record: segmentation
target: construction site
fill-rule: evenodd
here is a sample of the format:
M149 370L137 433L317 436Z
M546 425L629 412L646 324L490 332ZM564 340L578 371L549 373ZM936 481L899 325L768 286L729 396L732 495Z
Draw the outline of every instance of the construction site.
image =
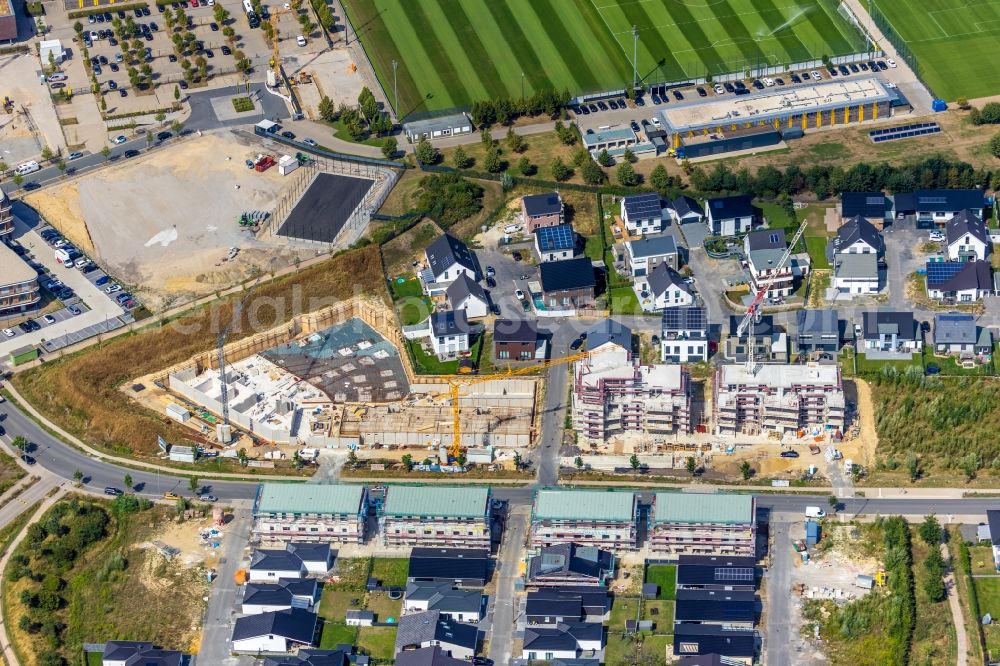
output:
M167 414L203 436L217 432L220 446L248 448L249 457L290 458L299 448L348 448L362 450L396 451L400 458L409 447L429 451L425 457L457 458L461 448L524 449L532 444L540 392L535 378L436 377L415 375L396 325L395 313L379 303L357 297L296 318L274 329L225 345L222 356L213 350L134 382L158 388L129 395L158 412ZM462 446L454 447L456 430ZM457 393L459 410L452 408ZM228 413L228 427L221 429Z

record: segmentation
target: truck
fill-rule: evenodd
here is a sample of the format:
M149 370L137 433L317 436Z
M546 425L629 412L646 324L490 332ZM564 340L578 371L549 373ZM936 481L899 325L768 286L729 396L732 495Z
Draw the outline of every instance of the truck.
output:
M257 172L263 172L276 164L274 157L270 155L261 155L255 163L255 167L254 167Z
M805 516L808 518L821 518L825 517L825 513L820 507L816 506L807 506L805 510Z

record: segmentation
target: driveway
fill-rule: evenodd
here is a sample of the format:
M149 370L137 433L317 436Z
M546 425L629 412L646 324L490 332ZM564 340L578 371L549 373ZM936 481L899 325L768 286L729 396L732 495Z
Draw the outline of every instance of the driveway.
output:
M225 532L219 566L217 572L218 576L212 584L198 659L198 663L224 666L249 665L254 661L252 657L242 656L237 657L230 654L230 640L236 613L236 601L238 589L234 578L250 535L251 521L250 512L245 508L235 509L233 521L225 528Z
M792 524L787 517L780 517L772 511L770 524L771 540L771 564L766 573L767 601L767 610L764 648L766 657L766 663L770 666L791 666L795 661L791 646L793 630L798 631L792 626L790 573L792 565Z
M502 546L498 555L497 562L499 578L495 598L491 600L491 610L487 617L492 625L488 657L498 665L511 663L514 626L516 620L515 615L518 604L515 584L519 577L519 564L524 554L525 541L530 517L530 506L520 505L513 508L509 516Z

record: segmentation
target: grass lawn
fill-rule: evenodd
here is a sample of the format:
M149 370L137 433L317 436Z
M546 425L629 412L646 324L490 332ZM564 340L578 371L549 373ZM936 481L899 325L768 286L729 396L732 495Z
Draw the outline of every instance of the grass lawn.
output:
M381 581L382 585L387 586L396 586L401 587L406 586L409 563L409 559L405 558L375 558L371 576Z
M393 89L393 59L402 64L397 73L401 115L460 106L479 100L520 97L544 90L568 90L571 94L619 88L632 78L632 25L639 26L637 71L645 81L658 82L743 70L752 63L789 63L853 52L863 48L863 36L838 14L836 0L791 0L780 6L772 3L764 7L749 0L727 0L723 3L637 3L630 0L609 0L600 4L586 0L464 0L460 3L443 0L347 0L344 7L385 90ZM498 53L510 54L502 59L493 56Z
M638 618L640 597L625 597L615 596L613 603L608 624L609 630L609 636L613 633L619 633L624 630L626 620Z
M385 592L373 592L369 594L367 605L367 609L376 613L378 622L385 622L389 618L394 618L397 622L401 614L402 602L402 598L393 600Z
M407 345L413 354L414 368L417 374L457 374L459 360L441 361L431 352L425 352L421 345L422 340L408 340ZM483 336L477 335L470 349L470 358L475 364L479 357Z
M804 239L813 269L830 269L830 264L826 256L825 251L828 241L828 237L810 236L805 236Z
M645 579L645 583L656 583L659 587L658 600L675 600L676 569L676 565L650 565L646 568Z
M911 664L956 663L957 641L954 628L951 622L942 622L940 618L950 618L950 609L947 599L937 602L931 601L924 589L927 574L924 564L929 554L938 548L937 544L930 546L920 539L915 528L911 528L911 537L914 575L916 583L914 587L917 609L911 647Z
M790 240L790 235L794 233L799 224L793 217L789 216L784 207L776 203L770 202L754 202L760 208L763 215L767 220L769 228L775 229L780 228L786 230L786 240Z
M433 309L430 301L423 293L419 278L412 277L399 284L398 279L389 279L389 289L396 308L399 313L401 322L405 326L414 325L427 319Z
M613 314L629 314L642 315L643 311L639 303L638 299L632 286L621 286L610 289L608 294L609 298L609 308Z
M973 546L969 548L971 569L973 574L997 574L992 553L992 548L989 546Z
M886 367L894 367L900 372L904 372L911 367L918 367L922 370L921 356L916 355L910 360L869 360L862 351L857 358L857 374L875 373L879 372Z
M673 636L669 634L652 634L648 632L640 632L635 638L629 637L623 637L619 634L612 635L609 631L605 655L605 664L655 663L660 664L664 663L667 647L672 646ZM635 657L639 652L650 657L645 660Z
M974 578L974 583L981 615L991 614L995 617L1000 617L1000 582L1000 578ZM1000 653L1000 625L983 626L987 649L995 655Z
M387 662L393 659L397 627L361 627L358 633L357 647L364 649L372 658L383 660Z
M103 653L99 652L85 652L86 658L86 666L103 666Z
M874 0L872 17L883 32L895 32L908 50L916 58L918 75L929 85L935 95L951 101L959 97L974 98L1000 93L1000 62L994 56L995 46L1000 36L1000 5L981 2L971 3L966 0L926 0L920 4L920 11L912 11L907 5L896 0ZM961 49L954 49L955 40L961 40Z
M380 147L384 144L386 137L377 137L367 133L360 138L355 140L348 131L346 126L341 119L327 124L332 127L334 136L342 140L381 148Z
M930 346L925 346L923 350L923 356L924 368L928 367L932 364L939 368L939 374L951 376L985 376L994 374L992 363L982 364L977 364L971 368L967 368L963 366L952 356L936 356Z
M336 582L327 584L324 588L324 596L331 590L361 592L362 596L365 591L370 562L368 558L337 558L335 566L334 575L340 580Z
M324 622L319 645L320 649L333 649L339 644L345 643L354 644L358 630L354 627L350 627L344 624L332 622Z
M322 593L319 608L319 613L322 617L335 622L344 622L347 609L361 609L364 602L364 592L345 590L337 590L326 588Z
M653 621L655 624L657 633L672 633L675 602L664 600L644 600L642 607L642 619Z

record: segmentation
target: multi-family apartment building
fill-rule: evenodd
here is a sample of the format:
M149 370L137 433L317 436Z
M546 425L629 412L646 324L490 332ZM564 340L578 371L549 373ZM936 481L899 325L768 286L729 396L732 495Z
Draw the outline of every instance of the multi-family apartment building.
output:
M0 238L11 234L14 228L12 210L12 202L9 196L0 189Z
M635 494L631 492L564 490L541 490L536 493L532 513L530 536L531 547L543 548L562 543L568 543L614 550L635 549L637 536L636 516L637 502Z
M804 365L759 365L751 370L744 364L721 365L716 371L713 389L713 404L716 429L719 434L757 433L766 432L790 433L817 428L844 428L845 399L839 366L810 363Z
M383 541L386 546L436 546L460 548L480 548L489 549L491 538L489 517L490 493L489 488L469 487L439 487L393 486L387 490L379 521Z
M650 543L652 551L672 555L721 555L754 556L756 552L756 512L755 501L752 495L663 493L656 493L650 529Z
M691 408L690 374L683 365L642 365L633 358L630 350L615 345L576 363L574 370L573 424L580 437L592 441L603 442L614 436L631 432L665 434L690 432L691 426L690 412Z
M364 541L364 516L367 510L367 492L366 487L355 485L296 484L266 483L259 486L253 507L253 533L262 543L317 542L360 543Z

